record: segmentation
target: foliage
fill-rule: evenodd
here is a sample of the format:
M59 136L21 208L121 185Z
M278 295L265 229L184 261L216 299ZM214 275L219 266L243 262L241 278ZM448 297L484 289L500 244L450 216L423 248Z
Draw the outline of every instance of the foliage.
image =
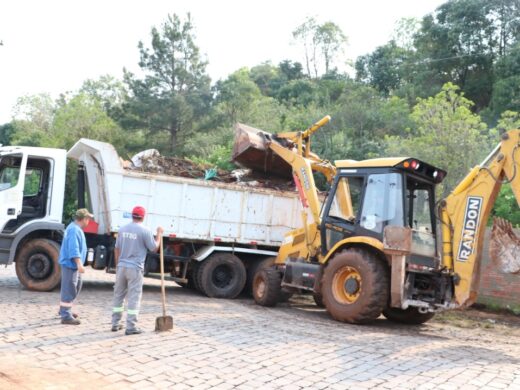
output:
M334 69L333 65L336 58L340 57L347 42L347 38L340 28L331 21L320 24L312 17L308 17L305 21L293 31L293 38L303 46L306 71L308 77L317 79L320 73L328 73Z
M179 151L179 137L187 137L193 129L197 116L207 111L210 98L210 80L206 73L206 61L202 60L199 50L195 43L194 28L189 13L183 22L177 14L168 15L167 21L162 26L160 30L154 27L151 32L151 48L147 48L143 43L139 41L140 59L139 65L146 76L142 79L125 70L125 81L131 93L130 98L124 106L126 116L121 122L123 126L138 129L146 129L152 133L165 132L169 133L169 143L168 152Z
M7 123L3 125L0 125L0 145L9 145L11 141L12 134L14 133L14 127L12 123Z
M520 227L520 209L517 202L514 194L510 185L506 184L507 185L503 185L495 202L494 208L491 215L503 218L509 221L516 227ZM490 222L492 221L490 218Z
M406 155L413 156L444 169L450 172L444 182L444 194L448 193L467 173L469 169L481 160L490 149L492 144L490 135L480 117L471 112L472 102L464 97L457 86L447 82L443 87L440 93L427 99L419 99L411 115L414 125L414 130L409 130L407 138L398 135L386 137L388 155Z

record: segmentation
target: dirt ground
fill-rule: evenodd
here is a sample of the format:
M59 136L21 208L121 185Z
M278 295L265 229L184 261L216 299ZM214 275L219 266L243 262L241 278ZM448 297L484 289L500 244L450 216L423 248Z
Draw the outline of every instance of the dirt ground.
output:
M84 372L75 370L71 367L71 371L62 371L45 369L33 367L31 361L27 359L10 359L0 358L0 389L5 390L31 390L35 389L50 390L64 390L73 388L88 389L108 388L110 383L102 380Z

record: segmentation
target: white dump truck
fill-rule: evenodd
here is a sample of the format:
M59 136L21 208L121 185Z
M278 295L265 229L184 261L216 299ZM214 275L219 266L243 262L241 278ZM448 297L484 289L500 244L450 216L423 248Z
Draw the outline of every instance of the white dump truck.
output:
M8 146L0 148L0 264L15 264L19 280L27 288L39 291L53 290L60 282L60 270L57 262L64 226L69 221L62 221L66 178L67 157L78 162L78 205L88 207L96 218L85 230L93 268L110 271L114 268L113 249L119 227L131 221L131 210L136 205L145 206L147 213L144 224L153 229L159 225L164 227L165 261L166 269L178 283L195 288L210 297L233 298L242 292L256 269L271 262L288 231L301 226L299 197L296 192L244 186L238 184L209 181L125 169L113 145L81 138L68 152L58 149ZM149 253L145 265L145 273L159 272L158 254Z

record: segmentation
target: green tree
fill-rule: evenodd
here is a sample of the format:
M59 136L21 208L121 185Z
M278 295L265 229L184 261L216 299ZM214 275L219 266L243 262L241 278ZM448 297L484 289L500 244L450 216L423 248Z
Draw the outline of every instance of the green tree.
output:
M16 145L33 146L49 146L48 139L51 133L54 116L56 109L56 104L52 99L49 94L39 94L37 95L24 96L18 99L13 111L14 115L12 123L14 130L11 136L11 142Z
M74 97L64 105L58 108L55 114L52 131L51 130L48 142L51 146L64 148L68 149L81 138L87 138L111 143L119 150L124 150L126 141L121 129L115 121L110 118L104 109L104 102L98 98L84 93L80 93Z
M520 111L520 40L511 50L510 52L498 60L495 66L495 76L496 80L493 86L493 93L490 105L490 108L496 118L503 112L507 110Z
M123 106L128 100L128 91L123 81L116 78L110 75L104 75L96 80L89 79L83 82L83 84L79 91L80 95L82 93L92 97L101 102L103 108L108 115L115 119L121 119Z
M243 121L254 102L262 97L261 91L257 84L251 79L247 68L242 68L229 76L226 80L217 82L216 87L217 95L216 102L221 110L225 113L226 119L226 124L232 125L238 121Z
M0 125L0 144L3 145L10 145L11 138L13 133L14 133L14 127L12 123L7 123L3 125Z
M409 55L409 52L397 46L394 40L377 48L370 54L358 57L355 63L356 75L356 79L367 83L386 95L397 89L401 86L405 69L404 65Z
M327 74L333 70L332 67L335 59L343 54L344 47L347 43L347 37L337 25L331 22L325 22L317 27L316 34L316 41L322 54L325 68L325 74Z
M314 17L308 17L304 22L293 31L293 38L303 46L305 64L308 77L317 78L321 72L327 73L333 70L333 64L343 53L344 48L347 42L347 37L337 25L330 21L319 25Z
M183 21L175 14L168 16L167 20L160 29L153 27L151 33L151 48L147 48L143 43L139 41L140 59L139 66L145 74L144 78L140 79L130 72L125 71L125 80L131 93L130 101L124 106L127 116L122 122L124 126L141 129L147 129L153 133L166 132L169 136L169 152L177 151L180 142L179 137L188 136L192 131L197 118L206 113L211 99L210 88L210 79L206 73L207 62L202 59L198 48L195 43L194 28L190 15Z
M465 97L458 87L448 82L436 96L425 99L419 99L410 116L413 122L414 130L410 130L408 136L386 136L387 155L407 155L416 157L448 171L448 175L444 182L444 194L448 193L468 172L470 168L478 163L490 150L493 142L492 137L480 117L472 112L473 103Z

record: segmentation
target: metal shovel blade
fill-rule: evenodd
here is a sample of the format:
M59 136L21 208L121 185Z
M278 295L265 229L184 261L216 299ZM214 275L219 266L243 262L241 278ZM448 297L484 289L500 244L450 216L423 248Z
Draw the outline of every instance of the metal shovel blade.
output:
M262 134L270 134L260 130L243 124L237 123L235 127L235 137L232 156L233 160L243 166L261 172L276 176L292 178L292 167L277 155L266 145L265 138Z
M155 329L155 331L165 331L172 330L173 328L173 318L170 316L162 316L156 318Z
M513 230L512 224L504 219L496 217L493 224L491 236L489 244L489 254L493 263L501 272L515 274L520 273L520 238L517 237Z

